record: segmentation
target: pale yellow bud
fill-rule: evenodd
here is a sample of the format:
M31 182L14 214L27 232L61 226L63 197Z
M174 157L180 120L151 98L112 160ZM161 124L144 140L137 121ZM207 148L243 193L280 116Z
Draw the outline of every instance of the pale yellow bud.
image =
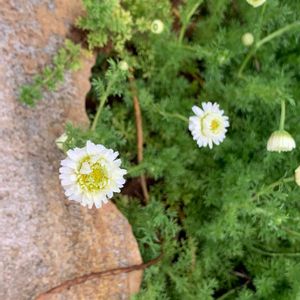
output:
M119 69L123 71L127 71L129 68L128 63L125 61L120 61L118 65Z
M246 46L248 47L252 45L254 41L254 37L253 34L249 33L245 33L242 37L242 43Z
M64 142L67 142L65 141L69 138L68 137L66 133L63 133L60 137L55 140L55 141L57 148L63 151L64 150L63 146Z
M154 20L151 25L151 29L152 33L159 34L163 32L164 28L164 23L160 20Z

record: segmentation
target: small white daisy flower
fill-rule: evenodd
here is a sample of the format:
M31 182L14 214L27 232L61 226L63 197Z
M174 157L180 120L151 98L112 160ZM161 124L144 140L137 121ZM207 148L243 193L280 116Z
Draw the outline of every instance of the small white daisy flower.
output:
M159 34L163 32L164 28L164 23L160 20L156 19L158 20L154 20L151 25L151 29L152 33L157 34Z
M245 33L242 37L242 43L247 47L251 46L252 45L254 41L254 37L252 33Z
M267 150L271 152L285 152L292 151L296 146L295 140L293 138L287 131L283 130L278 130L274 132L273 132L269 139L267 143Z
M220 109L218 104L209 102L207 103L202 103L202 109L197 106L193 106L192 109L196 116L191 116L189 119L189 129L191 132L194 140L196 140L199 147L208 147L212 150L213 144L219 145L224 139L229 125L228 117L223 115L224 111Z
M265 0L247 0L247 2L251 5L256 8L257 7L261 6L262 5L267 1Z
M125 183L125 179L122 177L128 172L125 170L120 168L121 163L121 159L116 159L119 153L106 148L102 145L96 145L90 141L87 141L86 146L82 148L77 148L67 151L67 158L61 161L60 176L61 183L65 191L65 195L71 200L78 201L81 205L90 207L91 209L94 203L96 208L99 208L111 198L115 192L118 193Z

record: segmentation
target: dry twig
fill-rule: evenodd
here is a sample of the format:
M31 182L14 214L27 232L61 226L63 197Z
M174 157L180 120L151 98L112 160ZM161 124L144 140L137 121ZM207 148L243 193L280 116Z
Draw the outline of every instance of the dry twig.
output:
M129 75L129 78L130 86L133 98L134 110L135 114L135 118L137 137L137 155L138 163L141 163L143 159L143 135L142 118L140 106L138 98L138 93L135 82L135 79L131 71ZM144 198L144 201L147 203L149 199L149 195L145 176L142 174L140 177L141 186Z
M162 252L159 256L147 262L142 264L125 267L117 268L104 271L90 273L79 277L68 280L57 286L43 293L35 298L35 300L46 300L49 295L63 291L63 290L71 288L73 286L81 284L89 280L94 279L98 279L105 276L118 275L118 274L129 273L134 271L143 270L159 262L163 255Z

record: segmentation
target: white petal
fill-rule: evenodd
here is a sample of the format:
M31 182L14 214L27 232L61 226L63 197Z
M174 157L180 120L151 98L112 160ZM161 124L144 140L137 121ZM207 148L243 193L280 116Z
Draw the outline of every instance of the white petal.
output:
M68 150L67 153L68 157L72 160L76 162L82 158L86 155L86 151L82 148L74 148L76 149Z
M70 159L68 158L65 159L61 161L61 166L63 166L75 169L76 167L76 163Z
M197 106L193 106L192 109L192 110L197 116L201 116L203 113L202 109Z

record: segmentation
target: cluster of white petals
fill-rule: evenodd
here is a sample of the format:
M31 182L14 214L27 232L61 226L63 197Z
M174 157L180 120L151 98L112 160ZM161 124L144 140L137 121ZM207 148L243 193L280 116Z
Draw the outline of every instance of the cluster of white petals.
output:
M248 3L254 7L258 7L262 5L267 1L265 0L247 0Z
M191 116L189 119L189 130L191 131L193 138L197 143L199 147L207 147L212 148L214 144L218 145L224 140L227 129L229 126L228 116L224 116L224 111L220 109L218 104L209 102L207 103L202 103L202 108L193 105L192 109L196 116Z
M296 146L295 140L293 138L287 131L283 130L278 130L274 132L273 132L269 139L267 143L267 150L271 152L285 152L292 151Z
M96 145L88 140L84 148L77 148L67 151L67 158L61 161L60 176L61 183L65 191L65 195L71 200L77 201L82 205L90 208L94 205L98 209L111 198L115 192L118 193L125 183L125 179L122 177L128 172L125 170L120 168L121 160L117 158L119 153L106 148L102 145Z

